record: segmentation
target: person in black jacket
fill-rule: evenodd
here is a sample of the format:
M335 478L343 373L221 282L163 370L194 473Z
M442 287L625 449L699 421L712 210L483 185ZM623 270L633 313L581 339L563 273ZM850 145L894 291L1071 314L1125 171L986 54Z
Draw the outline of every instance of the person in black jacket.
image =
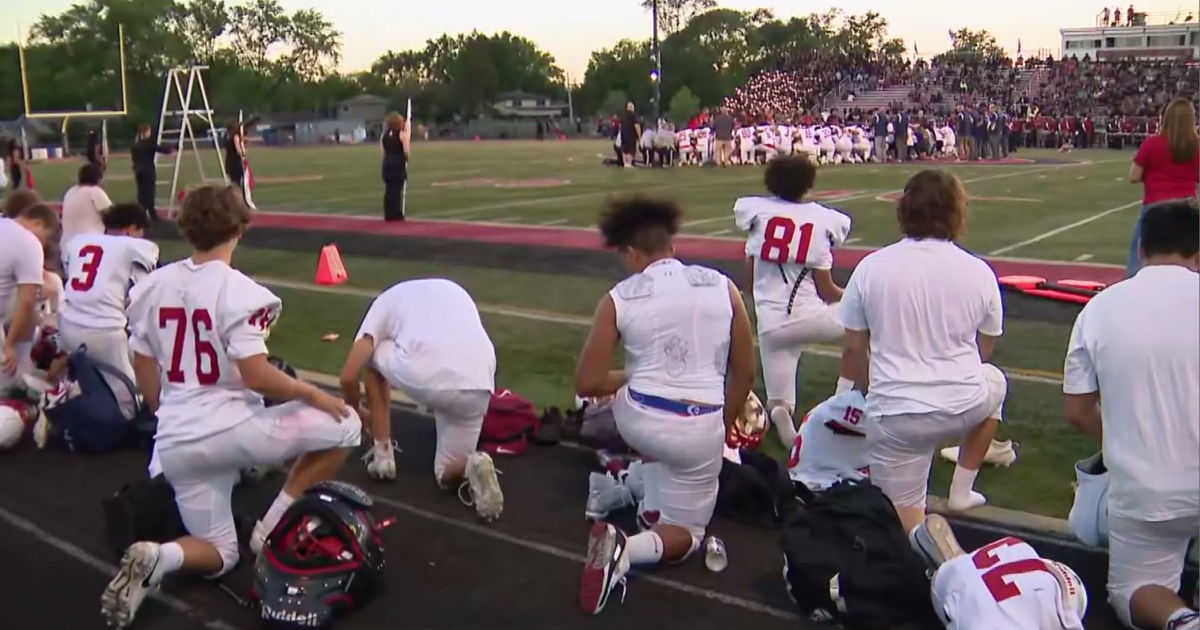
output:
M87 162L96 166L100 167L102 171L106 170L106 157L101 136L94 130L88 130L85 154Z
M385 130L380 142L383 150L382 178L385 185L384 204L384 221L405 221L404 194L407 176L407 164L410 153L410 139L407 121L400 114L393 112L388 115L385 121Z
M248 202L248 198L245 177L245 146L242 126L238 123L229 123L226 128L226 137L224 143L224 170L230 184L238 189L241 193L244 201Z
M145 123L138 126L137 137L131 148L131 160L137 192L137 201L147 212L152 222L157 221L158 216L155 210L156 206L156 178L155 155L160 154L172 154L174 149L160 144L151 136L151 127Z

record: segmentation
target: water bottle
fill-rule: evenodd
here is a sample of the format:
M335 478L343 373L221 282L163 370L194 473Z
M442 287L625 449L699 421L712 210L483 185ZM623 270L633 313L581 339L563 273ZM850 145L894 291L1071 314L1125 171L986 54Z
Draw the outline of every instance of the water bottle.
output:
M727 567L728 559L726 549L722 540L714 536L708 536L704 542L705 556L705 565L711 572L721 572Z

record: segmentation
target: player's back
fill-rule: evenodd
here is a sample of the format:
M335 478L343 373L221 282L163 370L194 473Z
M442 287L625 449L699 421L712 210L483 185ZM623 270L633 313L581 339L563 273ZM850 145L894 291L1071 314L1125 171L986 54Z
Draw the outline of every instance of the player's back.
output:
M814 408L804 417L788 462L788 470L791 480L804 484L814 491L826 489L838 481L846 479L861 479L869 476L869 457L865 435L862 426L866 419L863 409L867 406L863 394L853 389L831 397Z
M932 589L934 605L949 630L1084 630L1079 614L1066 608L1059 579L1031 546L1017 538L1007 537L980 548L973 553L952 559L941 566L933 580Z
M439 278L429 278L405 281L394 285L378 296L370 308L368 318L380 312L390 333L390 340L411 358L424 357L428 360L446 360L450 362L473 362L495 366L494 347L482 323L477 305L467 291L451 280Z
M239 360L266 353L265 337L281 311L281 301L274 294L221 260L198 264L187 258L154 271L131 291L129 312L132 347L136 353L153 357L160 365L161 387L157 441L161 448L170 444L196 440L224 431L247 420L263 407L262 397L246 386L236 366Z
M763 309L785 312L802 310L804 305L821 302L811 276L811 269L832 269L833 248L846 240L851 227L850 217L834 209L812 202L792 203L770 197L746 197L738 200L734 207L735 222L740 228L749 232L746 248L746 256L754 259L754 296L761 332L768 330L777 322L764 321Z
M155 269L159 255L158 245L150 241L130 236L88 233L75 236L62 248L67 280L64 287L65 306L59 317L63 322L90 329L124 329L127 323L126 306L130 289Z

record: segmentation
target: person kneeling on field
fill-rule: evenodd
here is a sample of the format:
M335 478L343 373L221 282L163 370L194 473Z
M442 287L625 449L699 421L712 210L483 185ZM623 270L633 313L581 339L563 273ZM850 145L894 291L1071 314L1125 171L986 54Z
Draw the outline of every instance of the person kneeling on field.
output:
M341 384L346 401L359 409L375 442L366 457L368 474L379 480L396 479L395 446L391 438L390 405L391 386L398 388L420 405L432 410L438 431L433 467L436 482L444 489L458 489L460 499L488 521L499 517L503 509L503 497L492 457L476 449L494 386L496 363L494 347L483 326L475 302L462 287L449 280L433 278L400 282L379 295L369 307L341 373ZM360 408L360 383L365 369L366 408Z
M741 294L729 279L711 268L685 265L674 257L672 238L679 230L681 211L675 204L636 198L612 203L602 216L600 230L608 247L617 249L632 275L615 286L598 304L590 334L577 363L575 384L578 395L587 397L616 395L612 408L617 428L626 443L645 458L643 468L645 503L657 509L658 519L648 530L629 537L611 524L600 521L591 526L587 559L579 593L580 606L588 614L599 614L616 585L622 584L631 565L682 562L699 547L715 508L727 428L741 415L754 378L753 332ZM617 345L624 345L626 370L609 370Z
M1000 421L1008 384L1001 370L988 363L997 337L1002 334L1003 308L996 275L986 263L961 249L955 242L964 231L968 197L957 178L947 172L927 170L914 175L907 183L897 208L897 218L906 239L867 255L854 270L843 295L840 316L846 331L847 376L858 385L868 384L865 413L872 419L866 424L872 482L889 496L908 532L924 520L927 486L933 456L941 442L964 440L948 496L948 509L961 512L984 504L987 499L972 488Z
M1006 537L988 544L969 554L962 549L946 520L939 515L930 515L913 533L914 547L936 571L932 579L931 595L935 610L947 630L1081 630L1089 602L1086 589L1076 572L1063 563L1041 558L1029 544L1015 537Z
M188 194L176 223L193 250L190 257L155 270L133 288L128 309L136 382L147 406L158 418L153 464L172 487L182 523L190 535L168 543L136 542L125 551L118 572L101 595L102 613L110 626L128 627L147 594L158 588L166 574L182 570L218 577L232 569L240 558L230 495L243 467L297 458L279 495L253 530L249 547L259 554L267 537L294 500L315 483L332 479L352 448L360 444L361 424L353 408L314 386L287 376L269 362L265 337L281 311L281 299L229 265L231 257L250 221L250 211L236 187L205 185ZM263 397L289 402L267 409Z

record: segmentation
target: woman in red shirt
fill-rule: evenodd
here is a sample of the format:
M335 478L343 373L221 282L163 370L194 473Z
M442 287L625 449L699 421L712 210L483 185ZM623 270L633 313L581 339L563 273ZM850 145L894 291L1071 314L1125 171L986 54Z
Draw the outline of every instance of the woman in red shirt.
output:
M1135 155L1130 173L1130 182L1142 184L1144 189L1143 208L1160 201L1197 196L1197 190L1200 185L1200 137L1197 132L1195 108L1187 98L1176 98L1165 107L1158 133L1147 137ZM1140 267L1138 250L1141 219L1140 215L1133 234L1127 265L1127 277L1134 275Z

